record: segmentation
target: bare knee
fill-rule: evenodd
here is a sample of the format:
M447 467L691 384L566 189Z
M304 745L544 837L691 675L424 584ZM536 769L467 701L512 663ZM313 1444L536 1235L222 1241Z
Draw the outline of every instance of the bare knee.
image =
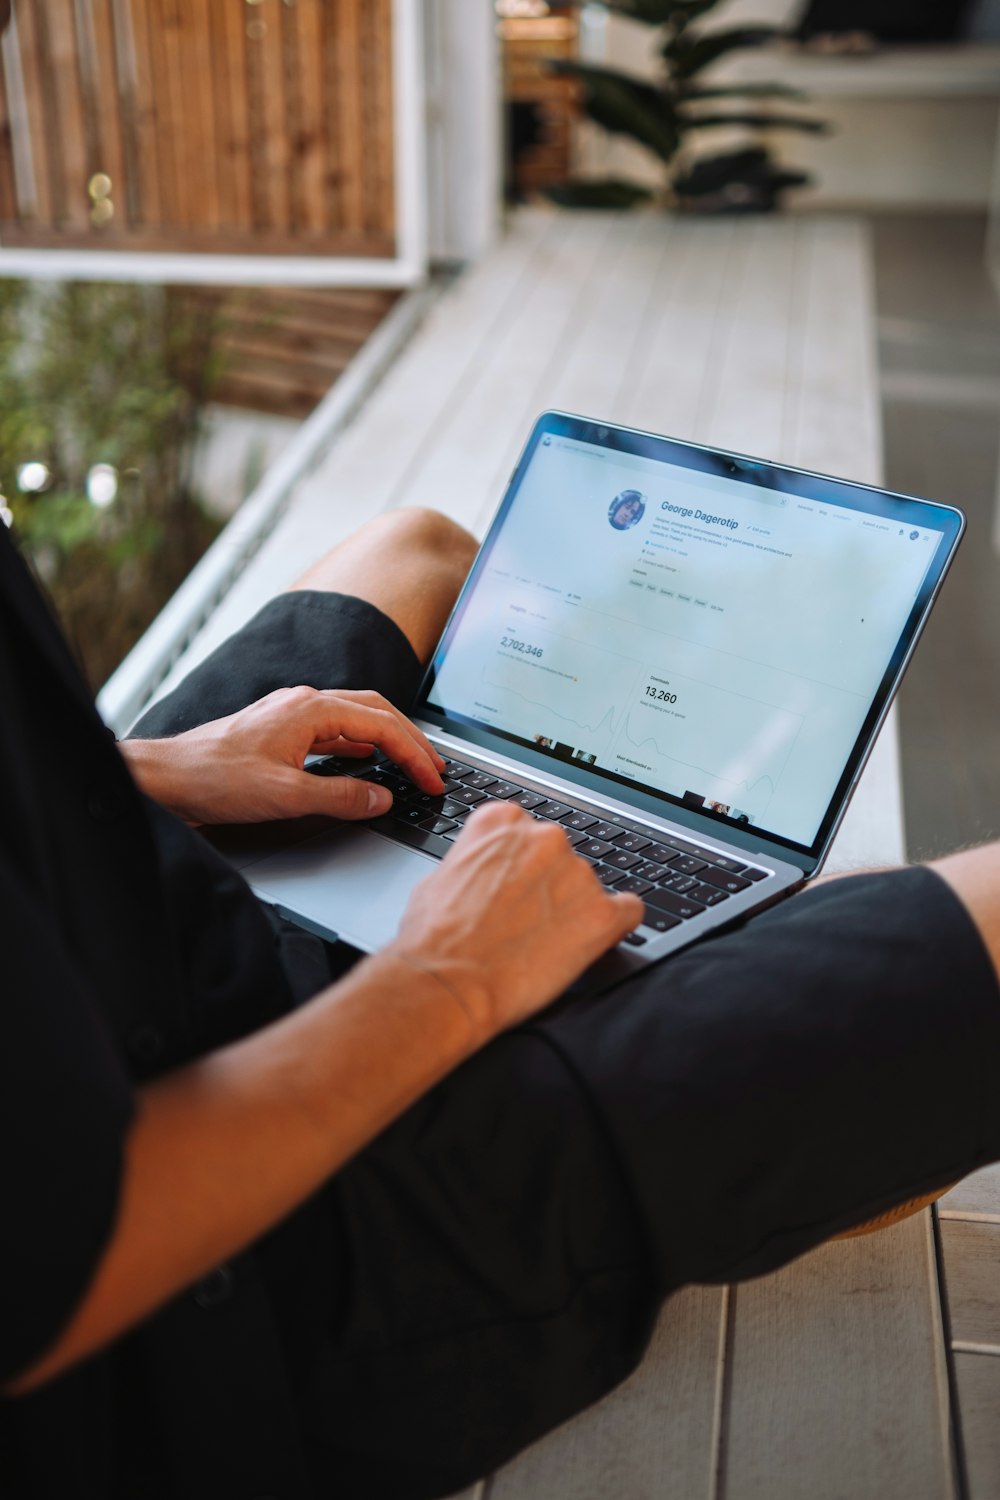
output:
M460 567L467 572L479 548L475 538L460 525L438 511L421 507L406 507L388 513L378 518L383 530L383 541L399 549L409 558L422 557L429 565L444 563Z

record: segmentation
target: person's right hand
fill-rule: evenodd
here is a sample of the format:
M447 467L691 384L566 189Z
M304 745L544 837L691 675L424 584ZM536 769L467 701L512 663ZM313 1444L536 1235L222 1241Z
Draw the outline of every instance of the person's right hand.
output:
M575 854L559 825L533 819L518 808L495 801L473 813L450 855L414 890L398 934L388 951L437 977L465 1008L484 1041L555 999L590 964L642 922L643 904L637 895L612 893L602 886L587 862Z

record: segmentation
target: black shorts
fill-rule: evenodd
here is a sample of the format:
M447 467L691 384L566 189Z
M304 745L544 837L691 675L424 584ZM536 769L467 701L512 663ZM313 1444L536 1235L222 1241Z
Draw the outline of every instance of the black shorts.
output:
M312 1372L301 1388L303 1421L323 1485L361 1485L369 1495L455 1490L616 1383L638 1360L659 1299L687 1282L731 1280L772 1269L836 1232L1000 1156L1000 998L988 954L962 905L933 871L917 868L827 882L669 960L606 996L563 1005L496 1041L431 1092L339 1175L328 1192L334 1227L327 1242L287 1233L265 1247L293 1363ZM371 606L344 596L300 593L277 599L141 722L140 734L165 734L233 710L278 686L375 687L405 710L416 689L421 669L399 629Z

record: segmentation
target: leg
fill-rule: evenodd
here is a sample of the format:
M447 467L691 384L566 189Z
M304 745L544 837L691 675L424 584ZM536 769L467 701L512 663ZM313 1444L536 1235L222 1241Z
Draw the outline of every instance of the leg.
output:
M426 663L441 634L455 600L476 555L477 543L471 535L439 512L406 507L375 518L365 524L316 564L293 586L294 590L332 591L360 597L386 613L403 631L421 662Z
M337 1179L330 1192L350 1285L303 1399L318 1489L418 1497L458 1489L613 1385L636 1362L659 1300L687 1282L727 1281L763 1274L844 1229L1000 1156L1000 999L993 959L973 911L952 894L959 883L979 882L976 911L996 913L1000 892L1000 847L959 858L952 881L921 868L846 878L801 895L727 935L688 951L609 995L565 1004L492 1045L417 1105Z
M1000 846L943 862L946 872L917 868L837 880L798 896L724 937L690 950L610 996L567 1009L539 1023L582 1078L612 1139L635 1192L664 1292L686 1282L727 1281L765 1273L842 1230L944 1186L1000 1155L1000 995L997 982L997 915L1000 910Z
M949 886L967 910L989 955L995 971L1000 979L1000 844L994 843L951 855L936 861L931 866Z
M476 550L474 539L446 518L426 510L402 510L370 522L321 560L294 588L270 601L253 619L194 669L179 686L144 715L131 734L148 738L168 736L243 708L277 688L298 685L376 689L405 711L412 701L425 665L447 619Z

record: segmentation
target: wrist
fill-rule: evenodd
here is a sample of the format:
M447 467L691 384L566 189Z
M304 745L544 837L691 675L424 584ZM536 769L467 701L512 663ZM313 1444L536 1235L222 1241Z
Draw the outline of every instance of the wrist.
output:
M437 955L426 956L397 940L367 962L391 967L393 982L427 986L429 995L437 997L465 1037L463 1050L469 1055L492 1039L498 1029L492 1020L494 1009L489 989L474 966L460 960Z
M195 827L198 822L184 805L181 759L176 740L149 740L136 738L119 741L118 747L134 780L142 792Z

